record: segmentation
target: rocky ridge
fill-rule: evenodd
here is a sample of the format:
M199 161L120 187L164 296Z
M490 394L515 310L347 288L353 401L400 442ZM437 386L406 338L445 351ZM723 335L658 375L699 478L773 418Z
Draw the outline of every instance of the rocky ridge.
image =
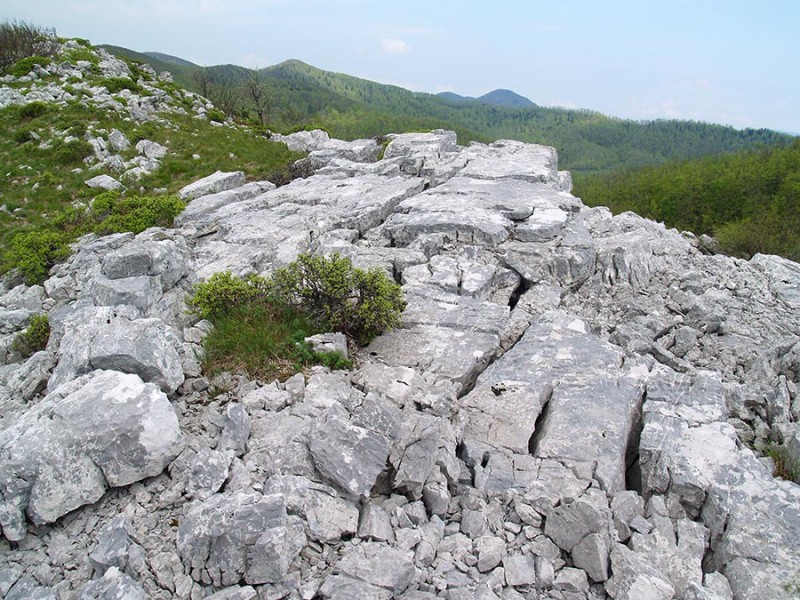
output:
M800 462L800 337L800 266L775 256L756 256L750 261L702 254L698 240L631 214L586 207L575 196L552 148L508 141L459 147L453 132L393 135L380 161L375 141L343 142L305 131L288 138L318 169L314 176L275 189L267 182L244 183L241 174L219 174L183 192L191 201L173 229L82 239L68 262L55 268L43 286L9 288L0 298L4 365L0 370L0 593L7 598L195 598L391 599L721 599L793 598L800 580L800 487L772 476L773 461L756 453L777 442ZM210 325L186 314L184 300L193 283L218 271L266 274L304 252L347 255L360 267L379 266L401 283L408 303L401 328L378 337L361 353L354 371L314 370L279 384L225 374L209 382L201 373L202 340ZM21 362L9 342L33 314L46 310L53 330L48 348Z

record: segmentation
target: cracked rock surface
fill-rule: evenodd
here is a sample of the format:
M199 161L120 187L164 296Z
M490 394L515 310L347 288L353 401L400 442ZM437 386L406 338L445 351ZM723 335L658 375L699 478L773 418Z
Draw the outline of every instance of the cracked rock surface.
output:
M308 151L317 174L279 188L218 172L184 191L189 203L174 229L84 239L42 286L2 289L0 297L0 594L7 598L407 599L788 599L800 581L800 486L776 477L766 447L800 448L800 266L777 257L758 255L749 261L703 254L694 237L627 213L615 217L570 195L570 174L558 171L554 149L509 141L460 147L453 132L439 131L392 136L380 162L374 140L333 141L321 132L300 132L282 139L291 147ZM408 304L400 328L383 334L357 354L352 372L317 367L281 384L226 373L209 382L200 371L201 342L210 325L187 314L184 301L193 284L221 270L268 275L302 253L347 255L359 267L379 267L401 284ZM48 348L24 361L11 350L12 337L45 310L53 330Z

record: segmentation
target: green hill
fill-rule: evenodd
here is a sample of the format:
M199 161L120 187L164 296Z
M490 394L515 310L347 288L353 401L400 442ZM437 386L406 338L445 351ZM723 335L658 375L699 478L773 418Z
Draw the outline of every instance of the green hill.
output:
M507 138L555 146L559 153L561 166L578 174L606 173L619 168L635 168L702 156L790 142L791 136L764 129L743 129L699 122L666 120L640 122L615 118L591 111L530 106L522 107L501 106L466 100L456 94L442 96L416 92L347 75L322 70L297 60L290 60L255 72L232 64L205 68L175 65L176 81L197 92L197 74L205 71L219 91L240 90L242 83L253 77L261 78L272 96L268 121L269 128L282 131L305 127L322 127L335 137L350 139L376 136L391 132L415 131L441 127L456 130L461 143ZM240 92L228 102L222 97L212 98L216 104L239 116L253 116L246 95ZM513 92L499 90L488 95L510 103ZM158 70L167 63L140 54Z
M738 152L722 156L711 156L689 161L671 162L655 167L615 172L611 175L588 177L578 181L575 191L587 205L607 205L616 213L629 210L679 229L715 235L726 252L747 257L757 252L783 255L795 261L800 260L800 139L795 139L791 145Z
M499 106L526 108L536 107L537 105L527 98L507 89L496 89L477 98L479 102L492 105Z

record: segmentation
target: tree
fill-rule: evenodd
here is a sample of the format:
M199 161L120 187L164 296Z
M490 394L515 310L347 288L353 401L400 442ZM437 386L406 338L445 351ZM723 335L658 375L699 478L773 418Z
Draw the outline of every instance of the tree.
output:
M256 114L261 125L266 127L270 115L273 107L273 98L262 73L257 70L249 71L242 84L243 90L243 96L247 98L252 108Z
M4 71L17 62L22 59L35 56L53 57L59 47L55 39L56 34L55 29L39 27L22 21L6 21L0 24L0 71Z

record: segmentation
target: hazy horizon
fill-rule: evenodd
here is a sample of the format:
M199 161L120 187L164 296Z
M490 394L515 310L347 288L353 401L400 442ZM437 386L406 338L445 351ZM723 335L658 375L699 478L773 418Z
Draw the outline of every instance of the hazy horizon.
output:
M56 29L60 36L88 38L93 44L111 44L142 52L163 52L201 65L236 64L257 69L295 58L319 68L430 93L449 91L474 98L496 89L510 89L540 105L586 109L628 119L683 119L800 133L800 82L792 75L800 48L800 3L781 0L766 3L676 0L649 7L630 0L611 2L587 1L579 9L555 3L513 1L466 7L447 0L435 3L412 0L397 8L372 0L132 0L121 2L32 0L6 0L0 8L0 20L17 19Z

